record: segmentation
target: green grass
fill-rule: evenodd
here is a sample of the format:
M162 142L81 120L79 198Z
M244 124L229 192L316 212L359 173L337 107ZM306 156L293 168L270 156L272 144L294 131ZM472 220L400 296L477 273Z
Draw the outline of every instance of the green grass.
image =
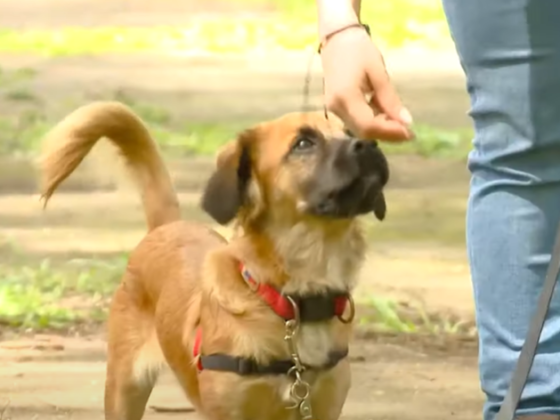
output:
M20 262L0 263L0 326L12 328L38 331L43 330L65 330L82 326L91 328L104 322L107 317L110 299L118 283L126 265L127 258L124 256L106 259L72 259L62 263L54 263L48 259L44 259L34 264ZM410 307L386 298L370 296L359 302L359 325L382 332L403 333L456 334L472 333L472 326L452 317L443 317L437 314L428 314L423 306ZM18 260L13 256L7 260Z
M126 260L124 256L120 258L107 260L70 260L61 264L53 264L48 258L34 265L0 263L0 324L18 328L47 329L65 328L72 324L95 324L105 319L107 311L109 297L111 296L124 268Z
M451 130L425 125L419 124L414 127L416 138L412 141L406 143L398 144L384 143L383 147L386 153L391 154L410 154L428 157L451 158L453 159L466 157L471 148L471 140L474 132L469 128Z
M145 119L149 124L152 134L157 141L163 152L176 157L198 155L213 155L217 149L231 139L244 128L250 125L253 121L239 121L211 123L187 123L188 128L180 129L173 129L163 124L155 123ZM384 144L385 151L389 154L410 154L430 157L453 158L465 158L471 146L472 133L469 129L454 131L423 125L416 126L417 137L414 141L404 144ZM41 113L29 111L16 118L9 119L0 117L0 154L8 155L13 154L23 154L33 156L39 151L43 137L56 122L47 120ZM141 115L147 107L134 109Z
M430 313L426 310L425 306L420 304L410 305L400 304L388 298L379 296L370 296L365 298L362 303L366 313L359 318L359 325L372 329L379 332L400 333L425 333L437 335L445 335L464 334L472 336L477 333L472 321L467 322L454 316Z
M284 2L278 0L272 2L279 13L264 16L245 18L217 17L194 20L189 26L173 27L164 26L148 28L132 27L113 27L93 28L70 27L55 31L35 30L0 30L0 52L19 52L43 54L49 56L111 53L123 53L145 51L188 53L243 53L251 51L300 51L317 45L315 2L291 0ZM388 2L363 1L362 20L371 24L374 37L383 48L397 48L412 44L418 44L430 48L436 48L449 44L449 37L440 2L436 0L392 0ZM250 4L267 3L271 1L247 0Z

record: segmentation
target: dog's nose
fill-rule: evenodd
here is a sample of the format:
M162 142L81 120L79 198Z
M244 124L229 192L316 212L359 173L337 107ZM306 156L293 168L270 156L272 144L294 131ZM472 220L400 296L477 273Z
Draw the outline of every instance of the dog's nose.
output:
M377 148L377 142L373 141L359 140L353 140L350 146L350 149L353 154L360 155L368 151L369 150L370 151L376 148Z

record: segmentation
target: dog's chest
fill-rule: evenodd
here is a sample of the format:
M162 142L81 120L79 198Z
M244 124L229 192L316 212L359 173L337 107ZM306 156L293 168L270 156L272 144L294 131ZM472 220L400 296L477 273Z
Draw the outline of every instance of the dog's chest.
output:
M315 366L327 364L333 351L340 350L336 348L337 337L335 324L340 322L336 317L326 321L302 323L299 327L294 339L299 357L303 364ZM333 256L322 269L316 271L317 275L311 278L307 277L310 273L303 273L293 277L283 290L285 294L301 295L317 293L327 289L338 291L344 291L351 290L355 280L355 269L349 267L346 259Z
M329 360L329 355L334 349L334 339L332 331L332 326L330 322L324 322L322 323L302 324L295 339L296 347L300 359L303 364L316 366L326 364Z
M352 230L344 237L340 241L326 242L320 232L309 230L302 226L296 225L286 235L277 235L281 238L277 243L277 250L284 263L284 267L290 278L283 288L283 292L290 294L304 294L312 292L319 292L326 289L343 290L351 290L355 284L355 278L364 257L364 246L363 239L357 231Z

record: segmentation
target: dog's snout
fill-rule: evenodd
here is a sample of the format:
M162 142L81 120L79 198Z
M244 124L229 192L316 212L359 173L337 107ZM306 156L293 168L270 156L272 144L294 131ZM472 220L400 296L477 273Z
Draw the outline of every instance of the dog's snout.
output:
M352 153L356 154L360 154L365 150L366 146L365 142L361 140L354 140L351 145L351 149Z
M374 141L357 140L353 140L350 146L350 149L353 154L360 155L367 152L368 150L370 151L376 148L378 144Z

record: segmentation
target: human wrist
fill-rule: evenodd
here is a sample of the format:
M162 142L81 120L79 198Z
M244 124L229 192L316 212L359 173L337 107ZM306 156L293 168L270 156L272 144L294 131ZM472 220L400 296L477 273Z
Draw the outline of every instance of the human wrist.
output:
M318 31L319 39L322 40L330 34L338 30L343 27L360 23L359 16L360 0L317 0L318 16Z
M369 37L370 33L370 29L367 24L357 23L345 25L327 34L320 40L317 52L320 54L326 45L329 43L330 39L334 37L343 32L354 30L359 30L366 33Z

